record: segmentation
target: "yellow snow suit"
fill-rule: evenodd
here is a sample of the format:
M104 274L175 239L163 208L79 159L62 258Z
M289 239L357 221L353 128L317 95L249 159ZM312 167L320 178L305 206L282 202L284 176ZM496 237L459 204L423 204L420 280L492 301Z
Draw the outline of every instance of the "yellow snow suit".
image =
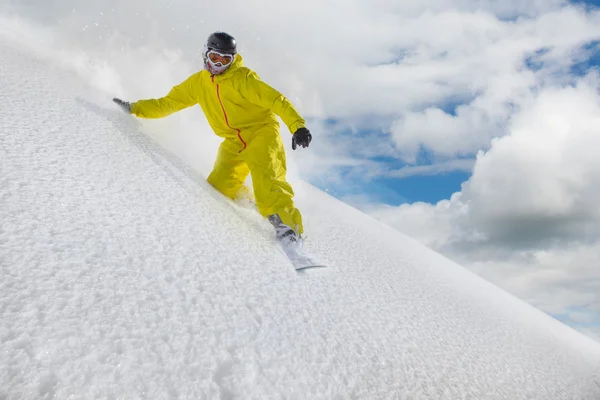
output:
M278 214L282 222L296 230L298 234L303 233L302 217L292 200L295 192L286 180L286 158L276 115L280 117L292 133L305 126L305 122L287 98L261 80L256 73L244 66L242 57L238 54L230 68L220 75L212 75L207 69L197 72L171 90L164 98L137 101L131 105L131 113L143 118L161 118L188 107L199 104L214 132L225 139L220 146L213 170L207 181L226 196L232 199L246 194L249 189L243 185L247 177L251 172L255 198L260 213L264 216Z

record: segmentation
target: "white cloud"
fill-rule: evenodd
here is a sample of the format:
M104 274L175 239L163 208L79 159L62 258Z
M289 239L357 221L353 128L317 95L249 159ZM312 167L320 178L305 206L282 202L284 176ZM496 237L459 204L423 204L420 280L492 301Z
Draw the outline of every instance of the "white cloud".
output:
M465 14L454 11L431 15L426 14L414 23L422 27L432 27L428 36L414 26L413 34L420 50L405 58L401 64L390 66L412 84L406 96L414 96L407 105L406 112L395 121L391 128L392 136L403 158L409 162L414 162L421 146L439 155L445 156L470 154L488 146L491 138L504 135L506 122L516 110L527 105L538 90L547 84L562 83L570 78L567 70L578 58L583 43L600 37L600 13L587 14L572 8L567 8L545 14L534 20L528 19L516 22L503 22L488 14L480 13ZM451 115L434 106L419 107L429 101L434 104L453 100L453 96L463 97L474 96L473 100L457 109L455 115ZM524 59L539 49L549 49L543 56L543 67L535 72L523 67ZM424 92L427 97L417 97Z
M452 157L452 156L472 154L475 149L479 149L488 145L490 139L480 134L484 130L489 130L488 125L484 121L480 121L481 114L466 111L471 115L465 116L461 109L456 116L451 115L437 108L429 108L423 111L409 114L403 119L398 121L392 126L392 130L396 145L404 160L415 164L422 145L439 156Z
M587 81L581 81L577 87L553 88L544 91L528 109L514 118L510 126L511 134L495 141L489 151L478 158L472 177L464 188L464 201L471 203L473 216L483 226L501 225L503 230L511 230L508 224L520 221L534 220L553 221L558 224L557 229L568 228L568 224L573 223L578 226L582 223L598 220L600 212L597 206L600 200L600 160L597 156L597 150L600 146L600 100L597 89L596 78L592 74Z
M456 216L448 209L455 206L450 201L444 200L439 202L436 206L426 203L421 202L410 204L403 204L398 207L386 206L373 207L372 204L365 204L360 207L372 215L403 232L435 249L440 249L447 243L451 241L454 236L458 236L454 229L456 225L454 223Z

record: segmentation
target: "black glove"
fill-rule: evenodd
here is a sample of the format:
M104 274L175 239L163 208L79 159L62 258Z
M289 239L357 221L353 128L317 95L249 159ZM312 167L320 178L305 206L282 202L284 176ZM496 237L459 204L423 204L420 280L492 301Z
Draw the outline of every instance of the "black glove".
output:
M129 102L121 100L122 99L117 98L113 98L113 102L114 102L118 105L126 112L129 114L131 114L131 105Z
M295 150L297 145L302 147L304 148L308 147L312 139L312 136L310 132L307 128L300 128L293 134L292 143L292 149Z

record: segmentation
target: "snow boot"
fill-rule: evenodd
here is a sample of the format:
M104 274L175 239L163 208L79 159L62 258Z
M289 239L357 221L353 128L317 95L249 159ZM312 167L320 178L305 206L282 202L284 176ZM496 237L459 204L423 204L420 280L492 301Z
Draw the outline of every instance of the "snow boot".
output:
M286 240L290 242L298 242L299 238L295 231L290 227L284 224L278 214L274 214L267 217L270 223L274 226L276 233L276 238L281 241Z

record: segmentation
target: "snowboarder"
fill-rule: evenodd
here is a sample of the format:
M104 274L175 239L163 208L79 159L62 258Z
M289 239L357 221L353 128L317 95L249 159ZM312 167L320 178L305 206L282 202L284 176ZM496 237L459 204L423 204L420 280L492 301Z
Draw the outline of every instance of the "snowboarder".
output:
M252 174L254 194L259 212L273 224L278 239L285 239L295 242L301 239L303 232L302 216L292 201L294 194L292 187L286 180L286 156L279 130L279 123L276 116L280 117L292 133L292 148L309 146L312 137L302 118L288 99L260 79L256 73L243 65L243 59L237 52L237 43L233 36L223 32L215 32L209 36L203 51L204 68L173 88L165 97L138 101L132 103L116 98L112 100L129 113L142 118L161 118L199 103L214 133L224 139L219 148L213 170L207 179L209 183L226 196L232 199L249 195L249 190L244 184L248 174Z

